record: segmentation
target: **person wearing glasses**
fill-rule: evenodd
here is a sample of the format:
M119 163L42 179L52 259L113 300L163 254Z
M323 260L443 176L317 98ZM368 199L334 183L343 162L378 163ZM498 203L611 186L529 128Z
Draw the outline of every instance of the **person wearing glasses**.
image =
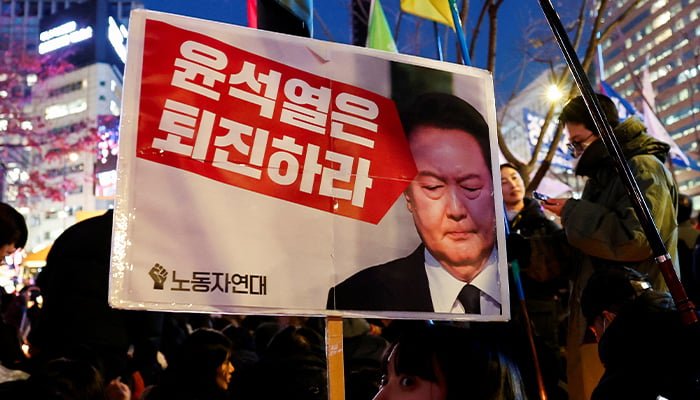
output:
M588 178L580 198L551 198L543 202L543 207L561 217L561 222L573 251L571 269L572 289L570 297L570 313L567 343L567 360L571 400L583 399L584 370L591 370L582 366L580 349L586 326L581 310L580 301L583 288L594 270L620 264L628 265L647 276L655 290L668 290L644 231L621 179L616 170L582 97L578 96L567 102L558 119L567 129L570 150L577 161L575 174ZM597 96L607 123L611 126L617 140L675 265L678 271L676 210L678 199L678 190L671 173L664 164L671 146L648 135L645 124L633 117L620 122L616 105L606 96L599 94Z

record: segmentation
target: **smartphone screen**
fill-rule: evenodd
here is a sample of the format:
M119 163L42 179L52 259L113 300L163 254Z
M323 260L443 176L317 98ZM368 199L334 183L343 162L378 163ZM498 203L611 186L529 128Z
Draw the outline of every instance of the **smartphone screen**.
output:
M533 197L539 200L545 201L549 199L549 196L548 196L536 191L533 191Z

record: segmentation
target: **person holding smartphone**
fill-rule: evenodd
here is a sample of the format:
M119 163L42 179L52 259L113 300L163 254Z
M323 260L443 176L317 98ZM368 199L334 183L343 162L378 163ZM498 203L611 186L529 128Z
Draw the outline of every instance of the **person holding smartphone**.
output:
M592 369L584 367L580 351L586 327L585 318L581 315L580 297L586 282L595 270L621 264L627 265L648 276L655 290L668 291L667 286L654 259L653 252L620 177L615 170L613 161L607 152L582 97L578 96L569 101L562 110L559 120L565 126L568 133L570 152L577 161L574 173L588 178L580 198L552 198L542 203L543 207L560 217L569 243L575 251L572 255L572 286L567 346L568 382L571 400L588 398L593 387L584 387L584 382L596 383L599 377L587 376L584 372ZM610 125L637 183L674 263L678 270L676 209L678 200L678 189L671 173L664 164L671 146L648 135L642 122L633 117L620 122L616 105L606 96L599 94L598 98L606 121Z
M501 178L501 185L507 219L509 224L508 253L509 260L517 259L523 272L523 285L528 295L543 296L549 300L557 295L559 288L567 286L560 283L565 267L565 254L568 246L561 226L548 218L539 202L525 196L526 189L521 175L514 165L506 163L500 166ZM546 201L548 197L534 191L533 196L538 195L542 201Z
M566 307L565 299L568 292L568 257L570 249L561 226L550 220L537 200L526 196L525 182L514 164L500 164L501 186L509 231L506 243L509 262L517 261L521 271L520 277L525 297L525 304L538 344L538 355L548 397L561 399L559 382L566 380L566 374L560 366L565 363L560 350L565 344L561 339L559 322L563 317ZM520 299L514 294L511 298L511 310L516 326L523 326L524 316ZM513 276L510 276L510 293L517 293ZM530 397L537 397L537 389L528 387ZM541 200L547 200L544 195L534 192L532 196L539 195ZM524 370L524 377L532 371ZM526 378L526 384L535 380Z

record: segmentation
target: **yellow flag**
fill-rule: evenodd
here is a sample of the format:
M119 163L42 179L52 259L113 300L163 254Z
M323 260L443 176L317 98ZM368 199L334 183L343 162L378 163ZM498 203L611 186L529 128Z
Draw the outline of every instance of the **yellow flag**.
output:
M440 23L447 25L454 28L454 23L450 9L449 0L400 0L401 9L405 12Z

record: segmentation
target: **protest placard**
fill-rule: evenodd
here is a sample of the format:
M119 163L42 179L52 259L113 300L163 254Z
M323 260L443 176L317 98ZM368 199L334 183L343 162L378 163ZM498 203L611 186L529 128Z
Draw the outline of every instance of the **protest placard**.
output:
M229 313L365 316L421 318L501 320L509 318L507 277L501 193L492 171L497 171L496 122L492 78L486 70L145 10L132 11L124 92L110 288L110 304L122 308ZM490 281L482 289L482 311L457 314L436 303L421 307L335 307L335 294L329 290L361 270L412 254L436 254L434 261L443 262L441 257L417 231L416 209L407 204L408 188L421 173L404 132L402 118L413 99L427 92L442 92L448 100L468 105L485 123L485 155L469 134L459 162L481 160L487 172L478 183L480 223L450 234L450 240L480 245L478 275ZM460 196L475 197L474 176L451 177L446 187L461 188ZM442 290L438 284L449 277L430 277L431 290ZM465 221L479 220L465 211L460 218ZM443 159L459 155L446 152Z

